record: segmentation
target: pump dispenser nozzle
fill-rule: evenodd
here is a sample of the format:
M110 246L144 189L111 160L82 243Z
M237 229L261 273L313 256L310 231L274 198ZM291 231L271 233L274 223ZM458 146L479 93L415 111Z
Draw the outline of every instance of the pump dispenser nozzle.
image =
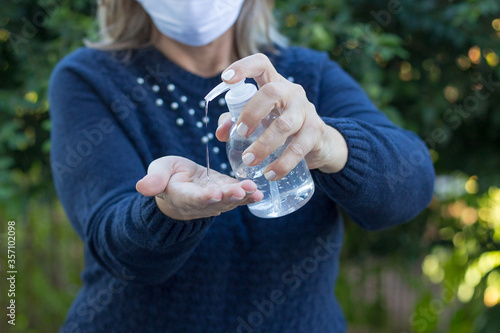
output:
M206 95L205 99L207 103L211 101L218 96L223 93L229 90L229 91L225 98L226 99L226 103L231 113L231 117L237 119L243 108L246 104L253 96L257 92L257 88L252 84L246 84L244 79L234 84L229 84L222 82Z
M215 98L221 94L227 91L232 89L236 89L236 87L240 86L245 83L245 79L240 81L234 84L230 84L223 82L218 85L211 91L206 95L204 99L208 102L212 101Z

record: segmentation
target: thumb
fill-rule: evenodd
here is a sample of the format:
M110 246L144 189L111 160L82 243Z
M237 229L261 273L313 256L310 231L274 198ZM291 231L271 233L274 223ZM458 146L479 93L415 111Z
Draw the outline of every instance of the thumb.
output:
M163 157L153 161L148 168L148 171L146 176L137 182L136 187L137 191L142 194L146 196L155 196L165 191L169 181L172 174L172 169L173 165L168 157Z
M231 126L232 128L233 122L231 121L231 117L229 112L227 112L222 114L219 118L218 124L219 124L215 134L216 134L216 136L221 142L225 142L229 141L229 137Z

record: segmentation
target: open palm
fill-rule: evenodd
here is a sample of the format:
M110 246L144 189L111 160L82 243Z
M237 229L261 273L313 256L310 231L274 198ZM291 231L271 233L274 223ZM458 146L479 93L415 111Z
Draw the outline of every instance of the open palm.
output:
M137 183L137 191L146 196L157 196L157 203L162 212L173 219L182 220L187 220L218 215L237 207L262 200L263 194L258 190L256 184L249 180L241 181L213 170L209 170L209 176L207 180L207 169L186 158L175 156L166 156L153 161L149 166L147 175Z

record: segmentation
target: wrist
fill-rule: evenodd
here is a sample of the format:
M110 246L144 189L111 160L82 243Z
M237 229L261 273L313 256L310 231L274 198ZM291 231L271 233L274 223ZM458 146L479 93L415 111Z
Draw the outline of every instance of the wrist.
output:
M322 172L327 173L336 173L342 170L345 166L347 162L348 156L348 148L347 143L345 139L341 133L333 127L326 124L324 124L324 128L322 132L322 151L321 155L324 156L321 165L318 169Z
M165 195L166 194L162 193L159 195L155 196L155 201L158 208L164 215L174 220L186 221L191 219L191 217L185 216L181 214L176 213L176 211L171 209L170 205L168 205L166 198L165 200Z

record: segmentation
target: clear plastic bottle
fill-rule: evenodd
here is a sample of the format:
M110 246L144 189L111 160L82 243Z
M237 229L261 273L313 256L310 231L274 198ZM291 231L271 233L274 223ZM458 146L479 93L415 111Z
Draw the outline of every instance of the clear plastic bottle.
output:
M265 130L279 114L275 111L271 112L251 135L244 137L239 135L236 130L236 123L239 116L244 107L257 91L256 87L251 84L245 84L244 80L232 85L222 83L209 93L206 98L207 103L225 91L229 90L225 97L227 105L230 111L233 124L230 133L230 139L226 146L228 158L233 171L237 179L242 180L249 179L255 182L259 190L263 192L264 197L260 202L248 205L250 212L261 218L272 218L284 216L297 210L307 203L314 193L315 187L307 165L304 159L289 173L281 179L276 181L270 181L265 178L264 171L269 164L278 159L286 148L290 140L288 140L262 162L255 166L248 166L242 160L242 154Z

